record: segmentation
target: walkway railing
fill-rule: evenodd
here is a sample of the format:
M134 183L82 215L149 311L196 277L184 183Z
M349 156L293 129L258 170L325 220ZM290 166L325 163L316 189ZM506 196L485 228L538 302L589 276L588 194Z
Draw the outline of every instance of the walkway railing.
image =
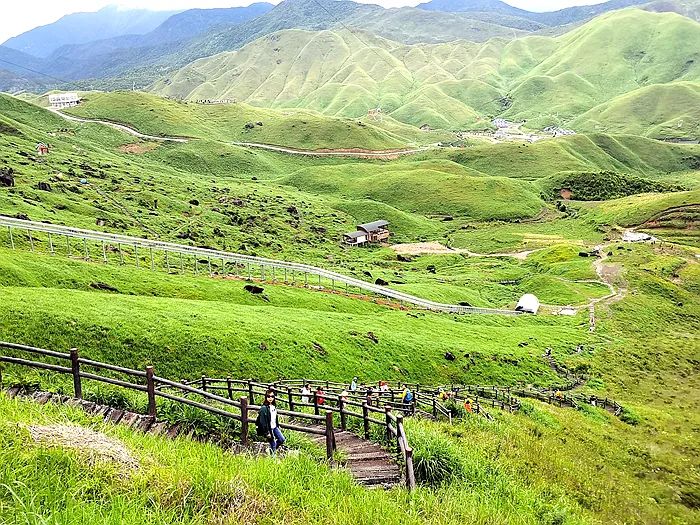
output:
M231 274L251 280L258 277L255 272L257 266L260 280L298 283L297 278L302 279L305 286L315 286L310 276L316 277L318 286L322 288L322 279L333 289L342 290L343 284L346 293L353 288L423 309L439 312L458 314L479 314L516 315L521 313L514 310L473 307L440 303L424 299L393 289L306 264L290 262L154 240L69 227L0 216L0 227L7 228L10 247L14 249L18 244L17 232L26 232L29 248L33 251L38 241L37 235L46 235L49 254L63 252L67 255L76 254L88 259L93 258L95 247L91 251L88 242L99 245L99 259L106 263L118 254L120 264L125 264L132 257L137 267L143 266L184 272L190 263L195 274L203 272L213 275L213 265L221 264L220 273L227 275ZM157 264L154 252L162 252L162 257ZM81 241L79 246L71 245L70 238Z
M74 398L83 399L83 380L87 379L147 394L148 401L148 416L157 418L157 398L162 398L178 404L187 405L240 423L241 442L246 446L250 439L249 425L256 420L250 413L260 411L261 406L255 404L256 396L264 396L265 390L275 386L248 380L235 380L230 378L219 380L204 377L196 381L174 381L155 375L153 366L148 366L142 371L125 368L80 357L77 349L73 348L68 352L59 352L8 342L0 342L0 362L72 376ZM348 429L348 419L353 418L360 422L365 439L371 439L370 425L378 426L383 430L387 445L395 445L403 466L406 484L410 491L415 488L416 482L413 467L412 451L403 426L403 414L393 414L391 407L380 409L351 401L334 406L320 402L317 397L312 404L301 400L295 402L291 394L286 399L278 395L278 401L283 405L286 400L288 411L279 407L277 413L288 417L289 422L279 422L279 427L295 431L325 436L327 458L331 460L336 449L334 418L334 413L340 414L340 430ZM15 354L25 353L46 358L66 365L57 364L8 355L8 351ZM188 398L188 394L199 396L203 401ZM113 377L114 373L126 376L127 380ZM313 408L313 413L303 411L304 408ZM2 370L0 366L0 386L2 383ZM361 412L351 409L360 406ZM236 394L245 394L236 398Z

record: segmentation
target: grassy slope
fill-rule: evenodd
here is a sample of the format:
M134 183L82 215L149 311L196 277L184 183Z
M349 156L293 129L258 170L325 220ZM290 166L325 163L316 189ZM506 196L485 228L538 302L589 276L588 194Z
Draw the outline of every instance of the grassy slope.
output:
M527 183L503 177L484 177L474 171L451 164L444 166L430 162L420 163L405 162L392 165L389 169L382 165L362 166L352 164L330 168L317 168L300 171L284 179L286 183L312 193L338 195L355 199L364 197L387 203L404 211L426 215L454 215L478 219L504 218L511 219L532 216L539 212L544 204L534 188Z
M493 381L555 379L539 357L544 347L566 345L565 341L586 337L578 319L560 319L481 317L457 318L428 314L416 316L356 300L282 286L264 285L269 302L242 292L243 282L175 276L128 267L116 268L0 249L3 271L0 333L4 339L31 341L39 345L62 347L76 344L93 357L142 366L147 359L157 363L162 373L178 377L198 368L212 373L265 378L311 375L333 377L339 380L357 373L357 363L362 362L365 375L372 377L410 378L419 381L462 381L491 376ZM478 357L471 369L459 361L451 363L442 358L446 350L461 356L466 351ZM117 289L117 293L101 292L91 287L90 283L105 283ZM524 338L530 338L530 346L522 350L517 344ZM438 275L450 281L449 273L441 267ZM380 342L373 343L366 333L373 332ZM71 333L65 333L65 325L73 326Z
M431 453L450 463L454 476L450 484L436 489L420 488L408 501L401 491L375 492L352 487L347 477L315 465L306 453L280 462L225 456L212 447L183 441L165 442L93 421L76 411L0 399L1 481L14 491L0 511L16 517L33 512L58 512L65 517L83 516L87 507L96 523L107 522L115 514L126 524L132 518L140 523L190 522L203 516L213 519L229 509L210 502L225 501L235 489L239 519L339 523L373 523L395 519L400 523L494 523L625 523L631 515L640 523L692 523L699 517L693 507L698 495L693 462L699 451L697 443L688 437L698 424L698 385L693 363L697 360L698 280L697 263L682 250L641 246L615 251L611 261L627 268L623 277L636 292L610 308L599 308L598 338L585 343L580 354L571 346L555 347L554 356L570 366L588 369L595 378L587 388L619 398L639 421L636 425L625 424L599 409L570 411L528 402L522 412L513 416L496 412L494 423L475 418L450 426L409 421L406 426L418 461ZM59 449L48 450L32 443L18 422L34 424L72 421L101 430L122 440L144 467L127 479L102 463L91 467L73 453ZM124 346L122 362L152 358ZM170 505L173 486L184 487L183 504ZM197 358L190 353L178 360L195 367ZM69 343L47 334L55 348ZM86 499L84 491L70 489L89 486L92 497ZM320 486L307 491L310 477ZM80 322L73 325L77 333L85 333ZM251 501L274 501L269 505L253 505ZM505 366L496 359L490 366ZM487 356L478 354L477 365ZM96 335L105 328L92 327ZM419 337L425 326L411 335ZM152 276L150 282L167 280ZM643 327L635 321L644 316Z
M668 85L654 85L641 88L615 98L588 111L576 119L571 125L577 130L590 132L599 131L630 134L660 138L689 138L694 139L700 136L700 83L680 82Z
M79 116L116 121L130 125L144 133L160 136L183 136L230 142L257 142L309 149L341 147L353 147L369 149L381 149L400 148L417 141L437 141L438 137L399 123L360 123L354 120L325 117L310 111L298 110L278 111L253 107L243 103L208 105L178 102L143 93L133 92L121 92L107 93L90 92L84 94L83 104L66 112ZM245 128L245 124L263 122L250 129Z
M555 140L542 141L531 144L517 143L506 143L490 146L478 146L456 151L447 150L440 153L441 157L447 158L474 170L494 176L517 177L533 180L567 171L582 172L616 171L648 176L657 176L671 172L679 172L695 169L700 161L700 148L694 145L686 146L673 145L634 136L622 135L591 134L571 136Z

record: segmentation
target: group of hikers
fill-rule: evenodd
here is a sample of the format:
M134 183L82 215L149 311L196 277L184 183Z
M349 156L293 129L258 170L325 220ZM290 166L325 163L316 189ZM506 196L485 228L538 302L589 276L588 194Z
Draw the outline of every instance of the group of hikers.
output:
M280 447L284 447L285 439L280 429L276 405L276 393L272 388L265 391L265 399L259 411L255 422L258 435L265 438L269 444L271 453L275 454ZM358 377L354 377L348 387L343 389L337 397L339 401L345 402L350 401L351 397L356 399L364 394L365 403L369 406L378 406L380 396L392 392L386 381L380 381L377 389L372 386L359 385ZM321 385L313 390L310 383L304 383L300 391L301 404L305 406L313 402L315 406L322 406L327 403L326 394ZM414 394L406 384L403 389L399 398L403 406L404 411L408 413L413 412Z

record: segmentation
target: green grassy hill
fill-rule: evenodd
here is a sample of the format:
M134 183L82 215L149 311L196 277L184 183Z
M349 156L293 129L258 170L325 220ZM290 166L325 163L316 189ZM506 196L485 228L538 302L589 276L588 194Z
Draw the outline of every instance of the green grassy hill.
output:
M482 44L463 42L408 46L368 34L359 37L344 30L314 32L291 29L263 37L238 50L195 61L152 86L157 93L194 99L234 97L258 106L309 108L332 116L361 117L370 108L381 106L384 112L405 123L443 128L484 128L495 114L515 121L526 120L529 128L570 124L572 120L599 105L644 86L699 79L700 24L673 13L655 14L633 8L606 14L560 37L527 36L516 40L492 39ZM674 113L662 100L661 112ZM652 118L651 126L664 124Z
M679 82L672 84L647 86L615 98L586 112L572 122L572 126L581 131L602 131L612 133L622 133L659 138L682 138L697 139L700 135L700 83Z
M283 181L307 192L330 195L339 195L350 199L367 198L386 203L404 211L426 215L450 215L479 220L500 219L507 220L534 216L545 206L536 189L528 183L504 177L486 177L467 168L457 171L450 165L447 172L423 163L404 162L389 169L381 165L360 167L355 165L350 165L302 170L288 177Z
M506 143L491 145L482 145L459 150L445 150L438 153L440 157L449 159L466 167L484 174L533 180L566 172L585 172L614 171L652 177L665 176L670 173L696 170L700 165L700 148L696 145L675 145L630 135L612 135L597 133L588 135L575 135L530 144L522 143Z
M244 103L222 104L200 104L179 102L139 92L115 92L109 93L89 92L82 95L83 101L80 106L70 109L68 113L86 118L101 119L127 124L144 133L159 136L182 136L227 142L258 142L307 149L342 148L387 149L405 147L410 144L440 141L441 135L422 131L389 118L382 122L370 120L361 121L322 116L311 111L299 110L272 110L252 107Z

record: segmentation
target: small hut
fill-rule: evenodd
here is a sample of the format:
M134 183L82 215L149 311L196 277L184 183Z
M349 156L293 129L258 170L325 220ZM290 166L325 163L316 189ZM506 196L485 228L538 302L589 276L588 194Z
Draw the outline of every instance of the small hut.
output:
M541 304L534 294L526 294L521 297L516 306L515 310L520 312L536 314Z
M385 220L379 220L368 223L357 225L357 231L344 234L344 243L350 245L361 245L372 242L380 242L389 238L390 233L388 227L389 223Z
M357 231L344 234L344 243L346 244L355 246L360 245L367 243L367 236L365 232Z
M389 238L390 233L388 227L389 223L385 220L377 220L372 222L358 225L357 229L362 232L366 232L368 242L380 242Z
M42 142L40 142L36 144L36 151L39 156L44 156L48 154L49 153L49 149L48 145Z

